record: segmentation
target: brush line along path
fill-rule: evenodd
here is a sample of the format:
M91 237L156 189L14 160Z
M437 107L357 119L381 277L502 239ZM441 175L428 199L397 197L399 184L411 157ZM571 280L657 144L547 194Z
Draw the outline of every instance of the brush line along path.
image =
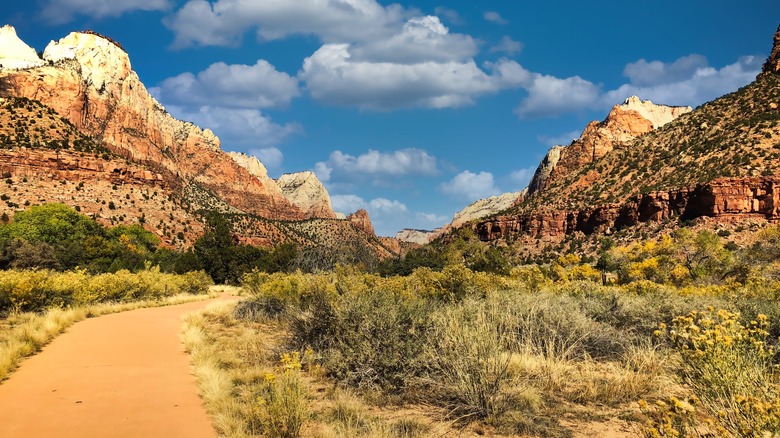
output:
M146 308L88 319L78 323L56 338L38 354L24 361L19 369L0 385L0 436L5 437L216 437L215 432L198 393L196 379L192 374L190 358L185 352L180 340L181 317L214 301L209 300L166 307Z

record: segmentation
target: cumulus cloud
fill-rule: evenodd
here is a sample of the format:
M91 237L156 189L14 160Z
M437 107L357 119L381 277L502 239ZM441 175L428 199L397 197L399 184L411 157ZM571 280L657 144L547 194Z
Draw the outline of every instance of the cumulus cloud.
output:
M403 203L397 200L392 200L380 197L369 200L368 201L357 195L351 194L341 195L331 195L331 202L334 210L348 214L363 208L368 212L375 230L378 235L391 235L402 228L399 228L410 219L407 206Z
M499 52L500 53L505 53L511 56L521 52L524 47L522 43L514 40L510 37L505 35L500 42L496 45L490 48L490 52L493 53Z
M41 14L43 19L53 24L62 24L70 21L77 15L81 15L99 19L109 17L116 17L129 12L138 11L162 11L170 9L172 5L171 0L124 0L120 1L112 0L48 0L43 4Z
M657 103L670 105L695 106L723 95L751 82L759 72L762 64L762 58L755 56L740 57L735 63L727 65L719 69L709 66L707 59L700 55L688 55L669 63L641 60L627 65L624 70L624 75L628 78L629 82L613 90L603 91L601 86L576 76L564 79L532 73L531 78L523 83L523 87L528 91L528 95L514 111L522 118L547 117L590 109L607 109L633 95L652 100Z
M534 74L532 79L525 87L529 94L514 111L522 118L546 117L553 116L568 112L575 112L592 108L598 105L601 94L600 87L577 76L562 79L547 75Z
M410 107L443 108L458 107L472 104L477 96L516 86L516 79L503 74L512 69L513 61L501 60L495 64L486 64L494 71L489 74L479 68L473 60L463 61L435 62L431 61L409 64L352 60L349 44L326 44L305 60L300 77L305 80L309 91L314 98L331 104L356 106L364 109L383 110Z
M438 227L449 221L451 217L444 215L440 215L435 213L431 213L417 212L415 215L418 221L424 223Z
M467 170L458 174L450 181L441 184L439 188L442 192L455 198L471 202L480 199L500 194L501 192L495 185L494 178L491 173L483 171L477 174Z
M207 45L226 46L238 44L247 30L254 29L261 40L273 40L297 34L317 36L325 42L338 42L353 41L357 38L364 40L378 40L392 34L394 27L411 13L397 4L384 7L374 0L298 0L294 1L276 0L219 0L212 3L205 0L190 0L164 22L175 34L174 46Z
M483 14L484 19L490 22L502 25L504 25L508 24L508 21L503 18L498 12L492 11L488 11Z
M536 170L536 167L528 167L519 169L510 173L509 178L515 185L517 187L521 189L527 187Z
M353 44L350 48L349 53L352 60L363 61L408 64L427 62L440 62L468 60L478 52L478 46L471 36L460 34L451 34L436 15L410 18L402 27L399 32L387 38L362 44Z
M254 109L237 109L218 107L203 106L193 109L175 106L168 106L167 109L177 118L190 121L201 127L210 129L219 136L222 143L231 145L232 150L236 147L266 147L278 144L291 135L303 130L298 124L286 124L282 125L274 123L269 117Z
M284 156L282 151L275 147L268 147L270 148L254 149L250 150L250 155L256 156L268 169L279 169L282 164Z
M747 56L739 58L736 62L725 66L719 69L709 66L705 58L698 55L691 55L679 59L672 63L666 64L659 61L648 62L643 60L628 65L624 71L630 82L614 90L607 92L604 97L605 102L617 103L632 95L670 105L686 105L695 106L721 96L753 81L761 69L763 58L756 56Z
M384 178L391 177L395 178L408 175L417 175L432 176L438 174L437 159L423 150L412 148L408 148L389 152L382 152L371 150L364 154L355 156L338 151L331 152L328 162L319 162L315 164L314 172L321 181L327 182L335 180L344 181L357 181L367 179L373 179L375 183L381 182Z
M445 7L436 7L434 11L437 16L441 16L448 22L454 25L460 25L464 23L464 21L458 12L452 9Z
M264 60L259 60L253 65L229 65L222 62L215 63L197 74L187 72L164 80L160 85L157 93L159 98L168 104L179 105L216 105L235 108L263 108L288 106L292 98L300 95L298 80L283 72L277 71L275 67Z

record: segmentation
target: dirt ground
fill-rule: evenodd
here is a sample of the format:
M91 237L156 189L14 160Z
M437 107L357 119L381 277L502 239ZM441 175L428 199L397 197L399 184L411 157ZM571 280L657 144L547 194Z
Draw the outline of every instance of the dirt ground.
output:
M213 300L166 307L140 309L82 321L57 338L37 355L24 361L16 372L0 386L0 436L10 437L216 437L215 432L199 397L195 378L192 374L189 355L184 352L180 339L181 316L204 307Z

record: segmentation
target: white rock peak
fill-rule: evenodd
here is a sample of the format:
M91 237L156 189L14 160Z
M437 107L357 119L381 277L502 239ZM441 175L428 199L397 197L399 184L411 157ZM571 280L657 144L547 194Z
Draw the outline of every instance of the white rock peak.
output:
M625 100L623 104L618 107L624 110L632 110L637 112L644 118L651 122L654 130L670 122L681 115L692 111L691 107L672 106L662 105L658 105L649 100L642 100L636 96L631 96Z
M263 179L268 178L268 173L266 168L258 158L239 152L228 152L229 156L238 164L246 169L252 175L258 178Z
M504 193L504 194L478 200L468 206L464 209L455 214L452 222L452 226L457 227L467 222L495 214L512 206L513 204L524 192L520 192Z
M23 42L17 35L15 28L9 25L5 25L0 30L0 65L4 69L22 69L38 67L44 64L44 61L39 58L35 50Z
M123 81L132 71L128 54L116 44L103 37L91 33L73 32L56 42L52 40L47 46L43 55L44 59L55 63L63 60L74 59L81 65L83 77L91 82L94 87L99 88L105 84Z
M313 172L309 171L303 171L303 172L284 174L276 181L284 196L293 204L297 206L306 213L313 213L332 212L332 204L328 192Z

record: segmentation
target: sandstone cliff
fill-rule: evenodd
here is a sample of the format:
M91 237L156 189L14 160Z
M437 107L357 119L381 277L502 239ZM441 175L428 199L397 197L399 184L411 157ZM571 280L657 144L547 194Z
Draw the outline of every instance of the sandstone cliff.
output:
M49 64L20 70L3 69L0 74L11 79L15 86L14 95L42 101L87 134L100 140L113 151L131 160L149 165L161 173L169 174L184 186L194 184L215 195L237 209L268 218L296 220L304 218L303 213L278 192L252 175L221 150L218 138L209 129L203 130L192 124L174 119L148 92L131 67L127 53L114 42L93 33L75 32L58 41L49 43L44 52L44 60Z
M468 206L464 209L456 213L451 224L454 227L459 227L464 224L471 221L493 215L507 209L516 203L525 194L524 190L520 192L506 193L500 195L478 200Z
M297 206L303 213L309 217L330 218L335 220L336 216L332 208L330 197L326 189L313 172L307 171L295 173L284 174L276 181L282 193L292 204Z

